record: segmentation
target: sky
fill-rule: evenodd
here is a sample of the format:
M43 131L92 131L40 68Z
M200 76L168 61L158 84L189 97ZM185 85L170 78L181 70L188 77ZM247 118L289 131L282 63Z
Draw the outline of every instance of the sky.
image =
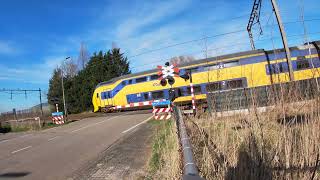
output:
M113 42L128 57L132 72L139 72L153 68L173 57L182 55L191 56L197 59L230 53L250 50L250 44L246 29L253 2L253 0L200 0L120 0L116 1L102 0L80 0L76 1L68 0L58 0L54 1L44 0L12 0L1 2L0 11L0 89L41 89L45 102L48 89L48 83L54 68L58 67L65 58L70 56L72 61L77 61L81 42L84 43L90 55L101 50L105 52L111 48ZM278 0L278 3L290 46L302 44L307 41L320 40L320 5L319 0ZM280 36L270 2L265 0L262 5L260 20L263 32L261 35L256 24L253 28L256 49L270 49L282 47ZM12 108L23 109L39 104L39 93L17 94L11 95L0 91L0 112L12 110Z

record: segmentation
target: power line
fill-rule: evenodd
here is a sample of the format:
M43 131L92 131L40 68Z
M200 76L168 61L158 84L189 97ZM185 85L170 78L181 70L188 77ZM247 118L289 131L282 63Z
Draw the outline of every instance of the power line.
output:
M155 49L154 49L147 51L134 55L127 57L129 58L136 57L141 55L146 54L157 51L173 47L182 45L194 42L201 41L205 39L217 37L226 35L242 32L245 30L236 30L238 31L234 31L226 33L218 34L210 36L207 36L199 39L195 39L183 42L170 45Z
M127 57L129 60L134 57L137 57L142 55L151 53L162 50L170 48L187 44L200 41L217 37L229 35L241 32L245 32L248 31L244 29L240 29L238 30L225 33L217 34L200 38L182 42L173 44L166 46L154 49L153 49L140 53L131 56L127 56ZM301 20L295 20L297 21L291 21L285 22L282 24L288 24L301 22ZM309 22L316 21L320 20L320 18L314 18L312 19L303 20ZM151 64L158 63L156 62L161 62L166 61L171 59L169 58L168 58L164 60L159 60L151 62ZM150 65L150 63L146 64L140 65L139 66L135 66L131 67L131 69L135 69L146 65ZM277 25L264 25L266 26L261 26L264 27L272 27ZM96 64L92 64L91 67L93 67L97 66ZM222 48L217 48L220 49Z
M25 94L25 98L27 98L27 91L28 93L31 92L39 92L39 97L40 105L41 115L43 116L42 100L42 96L40 87L39 89L10 89L2 88L4 89L0 89L0 92L10 94L10 98L11 100L13 99L13 95L19 93L19 92L23 92Z
M246 31L248 30L241 29L234 31L230 32L213 35L191 40L178 43L169 45L167 46L162 47L153 49L140 53L130 56L128 56L129 59L133 57L135 57L150 53L158 51L165 49L174 47L178 46L195 42L204 40L205 39L210 39L216 37L228 35ZM283 23L284 24L289 24L294 23L301 22L301 20L296 20L298 21L291 21ZM305 22L312 21L316 21L320 20L320 18L316 18L312 19L304 20ZM271 27L275 25L266 25L261 27L267 27L271 26Z
M153 64L170 60L172 58L166 58L166 59L154 61L131 67L131 69L135 69L139 68ZM244 43L236 43L231 45L221 46L219 48L207 49L207 51L213 51L221 49L228 48L231 46L240 45L249 44L246 42L242 42ZM298 38L294 38L297 39L302 38L299 36L303 36L305 34L296 34L294 35L290 35L286 37L300 37ZM270 40L272 39L272 37L270 38L266 38L257 40L255 40L259 42ZM196 54L203 53L203 51L197 51L197 52L189 54L187 55L192 55ZM318 32L309 33L309 35L320 34L320 31ZM273 40L274 39L278 39L282 38L279 36L275 36L277 37L273 37Z

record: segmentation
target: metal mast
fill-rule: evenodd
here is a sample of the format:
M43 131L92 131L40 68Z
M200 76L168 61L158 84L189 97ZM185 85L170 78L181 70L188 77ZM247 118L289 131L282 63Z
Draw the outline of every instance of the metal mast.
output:
M247 27L248 35L249 33L250 42L252 50L255 50L255 47L252 32L252 26L255 24L259 24L260 34L262 34L262 30L260 22L260 18L261 2L263 0L255 0L253 5L251 13Z
M291 55L287 41L286 35L280 14L278 6L276 2L276 0L271 0L272 6L273 6L273 10L275 14L278 24L282 40L283 45L285 49L286 54L287 62L289 69L289 75L290 81L294 81L294 77L292 65L291 59Z

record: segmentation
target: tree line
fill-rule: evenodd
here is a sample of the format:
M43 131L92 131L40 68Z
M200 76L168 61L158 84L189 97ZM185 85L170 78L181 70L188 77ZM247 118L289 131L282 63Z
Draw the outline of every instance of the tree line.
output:
M105 52L100 51L97 53L95 53L89 58L87 63L84 59L81 61L82 67L77 68L77 64L69 60L68 63L63 63L61 66L54 69L51 79L49 81L48 99L48 103L54 106L57 103L59 106L59 111L63 111L63 105L61 76L63 76L66 104L69 113L77 113L85 111L93 110L92 97L94 90L98 83L109 80L116 77L131 73L129 66L129 62L127 58L121 53L119 48L114 48ZM83 58L83 50L81 50L79 58Z

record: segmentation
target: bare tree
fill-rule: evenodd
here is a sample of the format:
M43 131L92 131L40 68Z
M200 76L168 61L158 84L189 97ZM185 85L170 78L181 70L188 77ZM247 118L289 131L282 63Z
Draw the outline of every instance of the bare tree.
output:
M63 71L64 77L74 77L77 73L77 64L73 61L75 60L72 59L65 61L61 64L63 65L61 66Z
M89 60L89 57L88 52L84 43L82 42L81 41L80 50L80 51L78 59L78 70L80 70L84 69Z
M195 58L191 56L176 56L178 57L174 57L170 59L170 63L173 64L184 64L195 60Z

